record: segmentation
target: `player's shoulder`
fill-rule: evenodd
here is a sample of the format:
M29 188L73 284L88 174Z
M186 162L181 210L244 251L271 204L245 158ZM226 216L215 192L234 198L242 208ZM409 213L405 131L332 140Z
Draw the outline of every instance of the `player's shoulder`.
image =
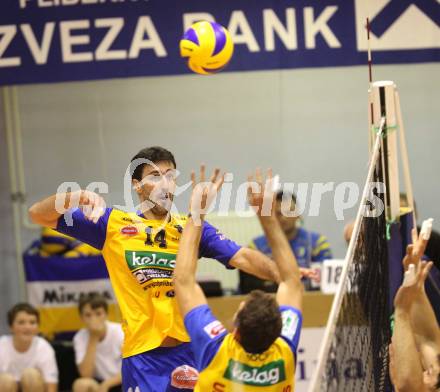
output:
M290 322L298 320L302 318L302 312L298 309L292 306L286 305L279 305L279 310L281 314L283 323L290 324Z
M173 225L179 225L183 227L185 226L188 221L188 215L182 214L171 214L171 218L170 223Z
M122 326L120 323L109 321L107 321L107 325L109 329L113 334L118 335L122 334L123 336L123 331Z
M0 347L2 347L3 348L12 344L12 336L10 335L4 335L0 336Z
M140 220L140 218L136 213L123 210L117 207L109 207L105 209L107 214L108 214L109 218L110 216L114 218L119 218L129 223L132 223L132 221L137 219Z
M88 332L86 328L81 328L81 329L77 331L73 337L73 343L76 344L77 344L86 339L87 339L88 335Z
M282 328L280 336L289 343L290 346L293 342L293 349L296 351L299 338L299 334L302 328L302 322L303 318L302 313L299 309L291 306L286 306L284 305L279 307L281 315L282 323Z
M49 353L54 353L54 350L50 343L44 338L39 336L35 336L34 339L37 352L42 352L46 353L51 352Z

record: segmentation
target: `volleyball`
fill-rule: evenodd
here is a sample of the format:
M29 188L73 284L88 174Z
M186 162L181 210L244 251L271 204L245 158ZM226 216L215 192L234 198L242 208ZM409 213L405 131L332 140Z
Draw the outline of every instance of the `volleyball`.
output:
M222 70L229 62L233 54L234 46L229 32L222 26L215 22L202 21L194 24L186 31L180 42L180 53L182 57L188 58L188 66L195 73L207 75L216 73Z

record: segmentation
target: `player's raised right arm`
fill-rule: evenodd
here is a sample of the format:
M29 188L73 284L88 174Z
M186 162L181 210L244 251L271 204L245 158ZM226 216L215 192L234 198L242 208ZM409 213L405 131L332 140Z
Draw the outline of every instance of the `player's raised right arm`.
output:
M250 183L254 183L253 178L249 176L249 189L248 194L249 202L255 209L272 251L273 258L277 266L279 273L279 285L276 298L279 305L285 305L294 307L301 311L302 309L303 287L301 280L301 273L290 245L274 213L274 193L272 189L272 174L270 170L265 183L260 172L258 169L255 176L255 181L258 186L258 190L252 188ZM271 209L265 212L266 207Z
M44 227L57 228L59 218L67 211L72 208L76 208L82 206L85 218L95 223L96 223L105 211L105 202L101 196L93 192L85 190L81 190L73 192L58 193L48 197L32 205L29 210L29 216L31 221Z

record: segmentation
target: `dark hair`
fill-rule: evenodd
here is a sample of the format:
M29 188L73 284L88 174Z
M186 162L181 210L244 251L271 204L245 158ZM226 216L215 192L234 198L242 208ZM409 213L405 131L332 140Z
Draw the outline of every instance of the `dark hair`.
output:
M19 303L15 305L7 312L7 317L8 325L11 327L13 324L18 313L20 312L24 312L30 315L34 315L37 319L38 324L40 321L40 319L38 310L31 305L27 303Z
M254 290L249 294L244 306L237 315L236 324L240 343L246 352L254 354L260 354L267 350L281 334L282 324L281 316L278 305L273 295L264 292L260 290Z
M81 296L78 305L78 309L80 314L82 314L82 312L85 306L88 305L94 310L98 309L99 308L103 308L107 314L108 312L108 304L106 300L102 295L94 293L95 294L92 294Z
M276 200L278 201L282 201L283 197L285 196L289 197L290 196L295 205L297 201L296 195L292 192L286 192L282 190L281 190L276 193Z
M173 154L169 151L162 147L156 146L141 149L132 159L131 163L138 159L143 159L148 160L154 163L162 161L169 161L173 164L175 169L177 166ZM140 181L142 180L142 174L144 166L148 164L144 162L134 167L131 167L132 178Z

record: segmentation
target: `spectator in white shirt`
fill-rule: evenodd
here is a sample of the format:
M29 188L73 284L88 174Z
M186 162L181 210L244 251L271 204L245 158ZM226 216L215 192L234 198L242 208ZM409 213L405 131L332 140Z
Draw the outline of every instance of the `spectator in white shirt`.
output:
M26 303L19 303L10 309L7 315L10 329L12 335L5 335L0 337L0 391L5 392L15 392L19 390L22 392L56 392L58 381L58 370L54 350L46 340L38 336L39 330L39 313L35 308Z
M82 297L79 303L79 310L80 316L86 327L78 331L73 340L76 364L81 377L74 382L73 388L73 392L92 392L121 391L121 370L122 356L121 352L124 335L120 324L108 321L108 306L105 298L99 295L93 295Z

